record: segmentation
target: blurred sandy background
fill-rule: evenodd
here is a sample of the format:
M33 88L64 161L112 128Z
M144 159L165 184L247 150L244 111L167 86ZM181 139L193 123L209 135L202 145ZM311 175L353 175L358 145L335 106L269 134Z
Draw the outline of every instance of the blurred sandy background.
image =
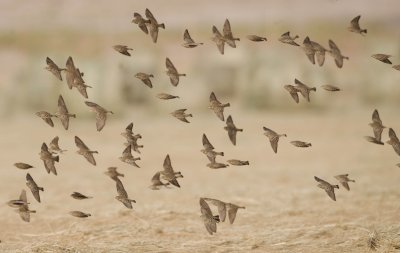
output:
M377 108L385 125L400 133L400 122L397 109L400 104L400 72L371 58L374 53L393 54L393 64L400 64L400 4L396 1L182 1L48 1L0 1L0 114L2 118L0 148L2 152L0 180L0 252L311 252L367 252L366 241L371 230L378 230L394 240L382 242L381 252L391 252L398 242L399 224L398 157L389 145L379 146L367 143L362 137L373 133L368 125L373 110ZM115 112L101 133L96 132L93 115L84 104L84 99L75 89L71 91L44 68L47 55L62 67L68 56L73 56L76 65L85 73L84 80L94 89L88 89L89 99ZM311 65L301 49L277 42L278 36L287 31L300 35L299 44L307 36L328 48L328 39L333 39L350 61L345 61L343 69L338 69L329 55L323 67ZM246 206L247 210L240 210L234 225L219 224L216 236L208 235L201 220L198 202L199 197L211 197ZM46 189L39 205L28 192L32 210L38 210L29 223L24 223L5 202L18 196L25 183L25 172L11 166L18 161L27 162L37 167L29 171L38 184ZM119 134L133 120L134 132L143 134L140 169L121 163L118 159L123 149L123 139ZM147 188L154 173L162 168L163 159L168 152L171 156L173 167L182 172L181 189L153 191ZM232 115L236 125L245 131L238 134L238 146L232 146L221 122L207 107L210 91L215 91L220 101L232 103L224 115ZM250 166L211 170L204 166L209 162L200 151L203 132L217 149L226 152L221 162L234 158L250 161ZM60 137L60 146L69 150L57 165L58 177L46 174L38 155L42 141L48 142L56 135ZM70 111L79 117L70 121L70 130L64 131L57 120L52 129L33 114L40 110L55 112L59 93L63 96ZM158 20L166 24L166 30L160 30L157 44L130 22L134 11L144 14L145 8L149 8ZM349 193L341 189L337 192L337 202L333 202L315 185L314 175L335 183L333 175L348 173L356 180ZM241 38L236 49L226 47L223 57L211 41L211 28L214 24L221 30L225 18L229 18L234 34ZM102 173L110 166L116 166L125 174L124 183L129 195L137 201L132 212L114 199L116 192L114 183ZM293 82L294 78L316 87L309 104L302 99L297 106L282 87ZM76 154L73 138L77 134L89 147L99 151L96 168ZM278 154L274 155L262 130L262 125L289 135L280 142ZM175 89L165 74L165 57L169 57L180 72L187 74ZM185 107L194 114L191 125L183 123L168 115L171 111ZM366 37L345 30L351 19L361 14L361 26L369 29ZM206 43L202 47L187 49L182 47L183 30L187 28L195 41ZM138 72L154 73L153 90L147 87L133 76ZM126 44L134 49L132 58L120 55L111 48L116 44ZM68 197L75 190L95 197L90 201L78 201ZM159 91L181 96L180 100L162 101L154 97ZM309 141L314 145L309 149L297 149L290 144L291 139ZM72 209L91 213L93 217L82 220L67 215ZM244 37L249 34L266 35L267 43L252 43ZM328 93L319 87L324 84L333 84L343 89L340 93ZM382 139L388 139L386 130Z

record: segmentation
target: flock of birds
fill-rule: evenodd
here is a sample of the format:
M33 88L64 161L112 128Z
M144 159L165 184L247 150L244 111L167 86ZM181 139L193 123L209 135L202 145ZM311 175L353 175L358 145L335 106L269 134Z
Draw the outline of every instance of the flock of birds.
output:
M200 205L201 217L209 234L217 233L217 222L224 222L228 213L229 223L233 223L239 209L245 209L245 207L211 198L200 198ZM46 61L47 65L46 69L61 81L63 80L62 73L65 73L65 78L69 89L76 88L84 98L88 99L87 88L93 88L85 84L84 75L75 64L71 56L67 59L65 68L61 68L47 56ZM315 65L315 57L319 66L323 66L326 52L332 56L338 68L342 68L344 59L348 60L333 41L329 40L329 50L324 48L321 44L313 41L307 36L304 40L302 48L311 63ZM163 165L163 170L157 171L151 179L150 189L157 190L171 186L180 187L178 179L183 177L182 173L174 170L170 157L167 153ZM130 123L121 135L126 139L125 147L119 159L123 162L136 167L141 167L136 163L141 157L133 157L132 152L141 154L140 150L144 146L137 143L142 136L133 132L133 123ZM224 127L232 144L236 146L237 133L244 130L237 128L230 114L225 121L224 110L231 103L221 103L213 91L209 98L209 107L221 121L227 123ZM57 135L49 144L43 143L39 155L47 172L57 175L56 165L59 161L61 156L66 150L61 149L59 145L59 139ZM218 156L224 156L224 152L217 152L205 134L201 137L203 147L201 151L209 160L207 167L214 169L224 168L230 165L239 166L249 165L249 161L234 159L227 160L227 164L216 160ZM59 119L64 129L68 131L70 118L76 118L76 114L70 113L61 94L58 98L58 111L53 114L46 111L40 111L35 114L50 126L54 127L53 119ZM150 11L146 9L145 14L146 18L135 12L133 22L145 33L150 34L152 41L156 44L160 27L165 30L165 25L159 23ZM225 43L234 49L240 39L233 35L230 23L226 18L222 33L213 25L212 30L213 35L212 40L217 46L220 53L224 54ZM104 174L115 181L117 194L116 199L129 209L133 208L132 204L137 202L130 198L120 178L125 175L118 172L116 167L110 167ZM31 213L37 212L30 209L26 191L23 189L18 199L10 200L7 204L16 210L24 221L29 222ZM299 93L310 103L310 91L316 92L316 88L307 85L295 78L294 85L285 85L284 89L288 91L295 102L299 103ZM101 131L105 127L108 114L114 113L93 102L86 101L85 105L95 113L97 131ZM374 110L370 126L373 128L374 137L369 136L365 137L369 142L383 145L381 138L382 132L385 127L379 117L378 111ZM94 155L99 153L88 147L80 137L75 135L76 153L83 156L90 164L96 166L96 161ZM166 58L166 72L173 86L178 86L180 78L187 75L178 71L170 59ZM269 128L263 126L264 134L268 138L274 154L278 152L278 143L281 137L287 137L286 134L280 134ZM37 202L41 203L40 191L44 191L28 172L26 178L26 184ZM332 200L336 201L335 192L339 187L315 176L319 188L323 189ZM170 114L184 123L190 123L187 118L194 116L185 109L178 109ZM397 154L400 155L400 142L393 129L389 128L389 144L392 145ZM203 44L194 41L186 28L183 36L184 42L182 46L188 48L194 48ZM359 24L360 16L356 16L352 21L348 30L363 35L367 33L367 29L362 29ZM298 47L296 40L299 36L291 36L289 32L285 32L278 40L283 43ZM350 190L349 183L356 181L348 178L348 174L333 176L345 189ZM141 72L134 75L150 88L154 87L151 81L153 75ZM112 48L124 55L129 56L132 49L125 45L116 45ZM390 55L382 54L376 54L371 57L386 63L391 64L389 60ZM296 147L305 148L312 147L311 143L295 140L290 143ZM160 92L156 97L163 100L178 99L178 96ZM82 218L90 217L90 213L79 211L70 211L71 216ZM267 41L266 37L255 35L246 36L250 41L259 42ZM16 162L15 167L26 171L34 166L23 162ZM78 192L72 192L71 197L78 200L92 198ZM323 89L332 92L341 91L338 87L324 84ZM218 215L214 215L209 205L209 203L217 207ZM395 69L400 71L400 65L395 65Z

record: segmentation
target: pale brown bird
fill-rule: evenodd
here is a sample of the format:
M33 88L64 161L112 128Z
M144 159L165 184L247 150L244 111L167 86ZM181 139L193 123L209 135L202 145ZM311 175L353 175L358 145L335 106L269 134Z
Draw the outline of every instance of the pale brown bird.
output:
M19 169L26 170L32 168L34 168L32 165L20 162L16 162L18 163L14 163L14 166L18 168Z
M372 123L369 123L369 126L371 126L373 130L375 138L378 142L381 142L381 136L383 131L386 127L387 126L383 126L382 122L379 115L378 111L375 109L372 115Z
M399 65L395 65L392 67L396 70L400 71L400 64Z
M209 206L203 198L200 198L200 202L199 200L200 206L201 216L200 216L202 219L206 229L211 236L212 234L217 232L217 224L220 220L219 216L218 215L214 216Z
M333 92L340 91L340 88L332 85L321 85L321 86L324 90Z
M26 179L27 180L26 184L30 190L31 190L32 194L36 200L40 203L40 195L39 191L44 191L44 189L43 187L39 187L33 179L32 176L28 173L27 172Z
M158 172L152 177L151 182L152 183L150 187L153 190L158 190L163 186L167 187L170 183L163 183L160 178L160 172Z
M78 192L73 192L70 196L75 199L80 200L87 199L91 199L92 197L87 196Z
M388 59L392 56L391 55L383 54L376 54L372 55L373 58L378 60L384 63L388 64L392 64L392 62Z
M165 29L165 25L163 23L161 24L158 23L151 12L147 9L145 10L145 14L147 18L149 21L150 22L146 23L147 26L150 31L150 34L152 38L152 40L155 44L157 42L158 36L159 28L161 28Z
M303 97L307 99L308 102L310 102L310 91L312 91L316 92L316 87L310 87L303 83L297 79L295 79L295 82L296 86L294 86L302 95Z
M287 90L293 99L296 103L299 103L299 98L298 94L299 90L294 87L296 86L290 85L286 85L284 86L285 90Z
M208 167L212 169L216 169L225 168L229 166L229 164L227 164L216 162L210 162L212 163L208 163L207 166Z
M69 89L71 89L78 83L85 83L82 77L83 77L83 73L80 72L79 69L77 69L71 56L69 56L66 62L66 79Z
M116 182L116 186L118 195L114 198L116 199L122 203L128 208L131 209L133 208L132 203L136 203L136 201L132 199L129 199L128 195L121 181L117 178Z
M231 159L226 161L228 162L228 163L235 166L242 166L249 165L249 161L244 161L235 159Z
M77 136L75 136L75 143L78 148L78 150L76 153L83 156L88 162L95 166L96 166L96 162L94 157L93 154L98 154L98 151L93 151L89 149L81 139Z
M67 69L60 68L48 57L46 57L46 61L47 67L45 69L49 71L61 81L62 81L62 77L61 72L66 70Z
M239 206L231 203L227 203L216 199L206 198L203 199L207 201L208 201L214 205L217 206L219 215L220 221L224 222L226 218L226 212L228 212L228 217L231 225L232 224L233 224L236 218L236 216L238 209L245 209L245 207Z
M378 140L374 137L370 136L364 136L364 137L367 141L375 144L384 145L384 143L382 141Z
M61 122L65 130L68 130L69 124L69 118L71 117L76 118L76 116L75 114L71 114L69 113L63 98L60 94L59 96L58 103L58 111L54 116L60 119Z
M315 64L315 49L311 42L311 41L308 36L304 39L303 43L303 47L302 48L309 60L312 64Z
M220 102L219 102L214 93L215 92L211 92L209 99L210 103L208 108L214 111L214 112L221 121L225 121L224 118L224 108L230 106L230 103L223 104Z
M350 186L349 188L348 182L355 182L355 180L352 180L348 178L348 175L350 174L342 174L344 175L340 175L334 176L341 184L343 187L349 191L350 191Z
M163 100L167 100L172 99L179 98L179 96L177 96L165 93L160 93L156 95L156 97Z
M75 217L82 218L86 218L91 216L91 214L90 213L86 213L79 211L72 211L70 212L69 213L69 214Z
M209 141L206 135L204 133L202 137L202 142L204 150L203 148L201 151L204 155L205 154L211 163L215 163L216 161L216 157L217 155L224 156L224 152L218 152L214 151L214 147L213 146Z
M147 24L146 26L146 24L150 23L150 21L143 18L139 13L135 12L133 15L134 17L132 21L130 22L137 24L140 29L146 34L148 34Z
M334 191L335 188L339 189L339 186L337 185L332 185L329 183L315 176L314 175L314 179L319 183L317 186L322 189L325 190L328 195L332 200L336 201L336 199Z
M187 123L191 123L185 118L189 117L193 117L193 115L192 114L188 114L184 112L188 109L178 109L180 110L175 110L175 111L171 113L171 115L183 122Z
M175 172L172 166L169 154L168 153L164 161L163 166L164 170L162 171L160 171L161 177L163 179L167 181L171 184L179 188L180 188L180 184L178 183L177 178L183 178L183 174L182 176L181 172Z
M106 172L103 173L108 176L112 179L115 180L119 178L117 177L124 177L124 174L122 174L117 171L117 167L109 167Z
M203 45L203 43L196 43L191 37L187 29L184 32L184 37L183 35L184 43L182 45L183 47L188 48L192 48L196 47L200 45Z
M331 53L331 51L324 48L323 46L316 42L312 41L310 41L311 44L314 50L317 61L319 66L323 66L325 59L325 54L326 52Z
M148 74L140 72L136 74L135 73L135 77L141 80L144 84L150 88L154 87L153 86L151 80L149 79L154 77L154 75L152 74Z
M125 132L121 133L121 135L127 139L131 137L132 135L133 137L133 122L130 123L130 125L129 123L125 129Z
M251 41L258 42L267 41L267 38L266 37L262 37L255 35L249 35L245 37Z
M230 224L233 224L236 218L237 212L240 209L245 209L245 207L240 206L230 203L226 203L226 207L228 212L228 216Z
M345 59L349 60L349 57L345 56L342 55L340 50L335 43L331 40L329 40L329 44L330 50L329 52L332 57L334 58L336 65L338 68L342 68L343 64L343 59Z
M22 190L20 197L20 199L24 204L18 207L18 209L16 210L19 214L22 220L26 222L30 222L30 214L32 213L36 213L36 211L32 210L29 209L28 201L27 200L26 191L24 190Z
M275 154L276 153L277 153L278 146L278 142L280 137L287 137L287 135L285 134L278 134L274 131L268 128L264 127L263 128L265 137L266 136L267 136L270 142L272 148Z
M358 33L362 35L365 33L366 35L367 33L367 29L361 29L359 23L360 17L361 17L360 15L356 17L351 20L351 22L350 27L346 28L351 32Z
M174 86L177 86L179 83L179 77L182 76L186 76L186 74L184 74L178 73L177 69L175 67L168 57L166 59L166 67L167 69L166 74L169 76L171 84Z
M228 133L229 138L234 146L235 144L236 146L236 136L237 132L243 132L243 129L239 129L234 125L233 120L231 116L232 115L229 115L226 121L226 125L224 128Z
M55 175L57 175L57 172L55 166L55 162L59 162L59 156L53 156L52 153L50 153L46 144L47 143L43 143L41 147L41 152L39 153L40 157L40 158L43 162L46 170L48 174L49 173L51 172Z
M124 149L124 150L121 157L119 157L120 160L125 163L129 164L138 168L140 168L138 164L135 162L138 160L140 160L140 157L135 158L132 156L131 149L131 144Z
M96 125L97 131L101 131L104 127L106 123L108 113L113 114L113 112L107 110L95 103L87 101L85 101L85 103L87 106L91 108L91 110L95 112L96 114Z
M79 83L81 82L74 84L74 86L79 92L83 97L87 99L88 98L87 91L86 89L88 88L92 88L92 87L87 85L83 83Z
M55 136L51 142L50 141L49 147L49 151L54 154L61 153L59 154L63 154L66 151L68 150L62 150L59 146L59 138L57 135L56 138Z
M228 204L222 201L217 199L207 198L201 198L203 199L207 202L208 202L217 207L218 213L218 217L220 222L224 222L226 218L226 211L227 213L226 204Z
M28 205L30 204L27 200L26 191L24 190L22 190L20 195L19 198L20 199L11 200L7 202L7 205L13 208L19 208L24 205Z
M49 113L45 111L38 111L40 112L36 112L35 115L43 119L46 123L52 127L54 127L54 124L52 120L52 117L56 117L56 116Z
M219 51L222 55L224 54L224 50L225 40L221 33L218 30L215 26L212 27L213 37L211 38L214 43L216 43L217 47Z
M291 141L290 143L295 146L297 147L308 148L306 147L311 147L312 145L313 144L301 141Z
M289 31L285 33L281 35L281 36L278 40L283 43L295 46L301 46L295 42L295 38L296 39L300 37L297 35L292 37L291 35L290 37L290 33Z
M127 56L131 56L130 52L128 52L134 49L127 47L129 46L123 45L115 45L114 44L113 49L122 54Z
M230 23L228 19L226 19L223 28L223 37L226 43L233 48L236 48L236 44L235 41L240 41L240 39L233 36Z
M127 142L128 143L124 143L126 147L130 145L132 150L140 154L140 152L139 148L143 148L143 145L138 145L137 141L143 137L139 134L134 135L132 130L133 128L133 122L126 127L125 132L121 133L122 136L126 138Z
M390 139L386 143L392 146L395 152L400 156L400 142L396 134L392 128L390 128L389 131L389 137Z

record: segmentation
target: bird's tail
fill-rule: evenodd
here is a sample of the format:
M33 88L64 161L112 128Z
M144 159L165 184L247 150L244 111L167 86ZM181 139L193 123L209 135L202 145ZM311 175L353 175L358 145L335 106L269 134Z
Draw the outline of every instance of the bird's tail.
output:
M217 155L224 156L224 152L216 152Z
M362 31L361 29L361 33L363 33L367 34L367 29L363 29Z
M214 217L213 215L213 219L217 222L221 222L220 221L219 215L215 215Z
M227 104L224 104L221 106L225 107L229 107L230 105L230 103L225 103Z
M38 190L43 191L44 191L44 188L42 187L38 187Z
M57 162L59 162L59 156L55 156L54 158L53 156L53 160Z
M165 29L165 24L163 23L161 24L159 24L158 27Z
M179 76L186 76L186 74L179 74Z
M245 165L249 165L249 161L245 161L244 163Z
M309 90L311 91L315 91L316 93L316 87L314 87Z
M34 210L30 210L27 212L32 213L36 213L36 211Z
M187 117L193 117L193 115L192 114L188 114Z
M339 189L339 185L333 185L333 188L335 188Z
M70 117L76 118L76 114L71 114Z
M243 132L243 129L237 129L237 131L242 132Z
M98 154L98 151L90 151L90 153L97 154Z
M154 75L152 74L150 74L149 77L154 77Z
M128 199L129 203L130 202L136 203L136 201L132 199Z
M294 37L294 40L300 37L297 35Z

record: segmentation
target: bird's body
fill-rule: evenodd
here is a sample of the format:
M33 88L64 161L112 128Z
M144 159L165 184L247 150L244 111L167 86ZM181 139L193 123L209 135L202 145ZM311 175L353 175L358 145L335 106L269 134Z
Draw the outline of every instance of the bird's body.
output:
M122 183L119 179L118 179L114 181L116 181L116 186L118 195L114 198L116 199L122 203L128 208L131 209L133 208L132 203L136 203L136 201L132 199L129 198L127 193Z
M171 164L170 155L169 157L168 153L164 161L163 166L164 170L162 171L160 171L161 178L167 181L171 184L179 188L180 188L180 186L177 180L177 178L183 178L183 174L182 176L181 172L175 172Z
M242 166L249 165L249 161L244 161L235 159L231 159L226 161L228 162L228 163L235 166Z
M372 55L373 58L378 60L384 63L388 64L392 64L392 62L388 59L392 56L391 55L383 54L376 54Z
M349 188L348 182L355 182L355 180L349 179L348 176L350 174L341 174L343 175L339 175L335 176L335 180L336 178L346 190L350 191L350 186Z
M291 141L290 143L295 146L297 147L308 148L306 147L311 147L312 145L313 144L301 141Z
M314 87L310 87L303 83L297 79L295 79L295 82L296 86L293 86L301 93L303 97L307 99L308 102L310 102L310 91L312 91L316 92L316 88Z
M186 76L186 74L177 73L179 72L177 70L169 58L166 58L166 67L167 69L166 74L169 76L171 84L176 87L179 83L179 80L180 76Z
M182 45L183 47L188 48L192 48L196 47L200 45L203 45L203 43L196 43L191 37L187 29L186 29L184 33L183 40L184 38L184 43Z
M124 150L121 157L119 157L120 160L125 163L129 164L138 168L140 168L138 164L135 162L138 160L140 160L140 157L136 158L132 156L131 150L131 146L129 144Z
M319 183L317 186L325 191L332 200L336 201L336 199L334 191L335 188L339 189L339 186L337 185L332 185L329 183L315 176L314 175L314 179Z
M69 213L69 214L75 217L82 218L86 218L91 216L91 214L90 213L86 213L79 211L72 211L70 212Z
M165 25L163 24L164 23L160 24L158 22L148 8L145 11L146 18L150 21L145 23L150 32L150 36L151 36L153 42L156 43L158 38L159 28L161 28L165 29Z
M383 130L387 127L383 125L379 115L378 111L375 109L372 115L372 123L369 123L369 126L371 126L373 130L375 138L376 141L381 142L381 137Z
M214 93L215 92L211 92L209 99L210 103L208 108L214 111L214 112L221 121L225 121L224 118L224 108L230 106L230 103L223 104L220 102L219 102Z
M40 198L40 194L39 191L44 191L44 189L43 187L39 187L33 179L32 176L28 173L27 172L26 178L27 182L26 184L30 190L31 190L32 194L36 200L40 203L41 202Z
M53 138L49 145L49 151L54 154L58 154L59 153L61 154L68 150L62 150L59 146L59 137L57 136Z
M158 98L164 100L168 100L172 99L179 98L179 96L177 96L165 93L160 93L155 96Z
M240 41L240 39L233 36L233 35L230 23L228 19L226 19L223 28L223 37L225 41L230 47L235 48L236 48L236 44L235 41Z
M225 40L221 33L219 31L214 25L212 28L212 30L213 34L212 41L216 44L219 51L222 55L224 54L224 50Z
M163 183L160 178L160 172L156 172L156 174L152 177L151 182L152 183L150 187L153 190L158 190L162 187L164 186L166 187L171 183Z
M216 169L225 168L229 166L229 164L227 164L216 162L210 162L212 163L208 163L207 166L208 167L212 169Z
M75 199L80 200L87 199L91 199L92 197L87 196L78 192L73 192L70 196Z
M321 85L321 86L324 90L333 92L340 91L340 88L332 85Z
M295 42L295 38L296 39L300 37L298 35L294 36L290 36L290 32L289 31L285 33L281 35L281 36L278 40L283 43L295 46L301 46Z
M367 34L367 29L361 29L360 24L359 26L359 21L361 16L360 15L356 17L351 20L350 27L348 27L348 30L351 32L357 33L363 35L363 34Z
M147 24L150 23L150 20L147 20L142 17L139 13L135 12L133 16L134 16L133 20L130 22L137 24L140 29L146 34L148 34Z
M131 56L130 52L128 52L133 50L134 49L127 47L129 46L123 45L115 45L114 44L113 49L116 51L122 54L127 56Z
M396 134L392 128L390 128L389 131L389 137L390 139L386 143L392 146L395 152L400 156L400 142Z
M228 132L228 136L233 145L236 145L236 136L237 132L243 132L243 129L236 128L236 126L234 125L232 117L229 115L226 121L226 123L227 125L223 128Z
M255 35L249 35L245 37L251 41L258 42L267 41L267 38L265 37L263 37Z
M217 223L220 221L219 216L214 216L209 206L203 198L200 198L200 206L201 216L200 216L202 219L206 229L211 236L212 234L217 232Z
M75 136L75 143L78 150L76 153L83 156L88 162L95 166L96 166L96 162L94 157L93 154L98 154L98 151L94 151L90 150L82 140L77 136Z
M343 64L343 59L345 59L349 60L349 57L345 56L342 55L340 50L335 43L331 40L329 40L329 44L330 50L329 52L332 57L333 57L338 68L342 68Z
M151 80L149 79L154 77L154 75L150 74L148 74L140 72L136 74L135 73L135 77L141 80L144 84L150 88L154 87L153 86Z
M224 152L218 152L214 151L214 147L213 146L210 142L205 134L203 134L202 139L203 149L200 151L204 154L205 154L211 163L215 163L216 161L216 156L224 156Z
M20 162L16 162L18 163L14 163L14 166L18 168L19 169L26 170L32 168L34 168L32 165Z
M193 115L192 114L188 114L184 112L188 109L178 109L171 113L171 115L183 122L187 123L191 123L185 118L189 117L193 117Z
M45 69L52 73L55 77L61 81L62 81L62 77L61 72L66 70L67 69L60 68L48 57L46 57L46 61L47 67Z
M287 135L285 134L278 134L274 131L268 128L264 127L263 128L265 137L266 136L267 136L270 142L272 148L275 154L276 152L277 154L278 146L278 142L280 137L287 137Z
M76 118L76 115L74 114L70 114L68 110L64 101L63 97L60 94L58 101L58 111L59 112L55 113L55 117L59 118L65 130L68 130L69 124L69 118L71 117Z
M45 111L40 111L35 113L36 115L37 116L43 119L46 123L52 127L54 127L54 124L52 120L52 117L55 117L55 115L53 115Z
M113 114L113 112L111 111L109 111L95 103L87 101L85 101L85 103L87 106L91 108L91 110L95 112L96 114L96 125L97 131L101 131L104 127L106 123L108 113Z
M59 156L53 156L51 152L49 151L47 146L46 143L43 143L41 147L41 152L39 153L40 157L40 158L43 162L46 170L48 174L49 173L51 172L55 175L57 175L57 172L55 166L55 162L59 162Z

